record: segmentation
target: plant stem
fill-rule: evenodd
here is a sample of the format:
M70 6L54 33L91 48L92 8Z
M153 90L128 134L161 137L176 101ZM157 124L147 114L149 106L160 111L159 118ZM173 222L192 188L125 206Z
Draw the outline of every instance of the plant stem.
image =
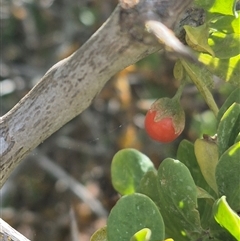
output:
M185 86L185 82L184 82L182 83L181 83L177 90L177 91L174 96L173 99L177 100L178 101L179 101L182 95L183 90Z
M202 79L201 80L202 75L200 74L199 73L199 66L193 65L183 60L181 60L181 62L186 71L193 82L194 83L201 94L209 107L213 112L216 117L217 117L219 109L214 99L212 94ZM202 71L201 69L200 71Z

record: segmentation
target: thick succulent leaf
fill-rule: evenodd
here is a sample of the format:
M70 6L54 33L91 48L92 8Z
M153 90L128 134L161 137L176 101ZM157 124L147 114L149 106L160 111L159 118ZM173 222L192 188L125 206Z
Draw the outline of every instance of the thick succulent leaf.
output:
M197 189L194 182L192 177L187 167L182 163L180 161L169 158L166 158L161 164L158 170L158 184L160 199L160 210L163 216L167 230L168 234L174 239L181 241L182 240L188 240L189 237L197 237L201 234L202 230L200 222L199 214L197 210Z
M206 68L214 74L219 77L225 81L235 85L235 86L239 87L240 85L239 77L240 73L240 54L237 55L228 59L220 59L216 57L212 57L211 55L204 53L200 53L198 56L198 60L202 63L206 65Z
M236 16L235 8L235 4L236 0L217 0L219 1L214 1L214 2L213 6L209 9L209 12L216 13L220 13L226 15L231 15Z
M197 139L194 144L194 149L195 153L201 172L209 186L214 190L217 195L218 193L218 188L216 182L215 173L215 169L218 162L218 147L216 143L212 141L204 139Z
M240 142L238 142L232 146L220 157L218 165L216 167L216 179L220 196L224 195L225 196L227 197L228 202L230 206L234 211L239 212L240 210L240 178L239 174L240 166Z
M225 33L217 31L214 31L210 36L208 40L208 43L214 53L213 55L218 58L221 59L228 59L235 56L239 55L240 51L239 47L240 41L240 34L238 33Z
M222 117L229 107L235 102L239 104L240 104L240 88L236 88L228 97L224 103L219 110L217 118L218 123L219 123Z
M130 194L136 192L141 180L145 173L152 170L156 171L152 162L148 157L137 150L129 148L118 151L113 158L111 166L111 171L112 183L114 187L119 193L123 195Z
M219 156L221 156L228 148L234 144L236 139L239 134L240 130L240 104L236 103L233 103L227 110L222 117L219 123L218 130L217 129L218 140L218 144Z
M107 236L109 241L125 241L130 240L136 233L145 228L151 229L151 234L150 241L162 241L165 236L164 227L164 223L161 215L158 208L155 204L150 198L145 195L137 193L132 194L128 195L122 197L113 208L111 211L107 221Z
M142 229L136 233L134 235L131 239L130 241L149 241L151 237L151 230L147 228L143 228L145 229Z
M90 240L91 241L107 241L107 227L103 227L103 228L98 229L92 236Z
M207 24L204 24L197 27L188 26L184 26L184 28L186 31L186 40L189 46L193 48L195 50L199 52L203 52L208 53L214 56L214 51L213 51L208 43L209 28L208 28Z
M187 140L183 140L179 145L177 152L177 159L181 161L182 163L186 165L190 172L193 178L196 185L208 191L209 191L209 187L204 178L202 174L195 155L193 142L192 143Z
M240 218L231 208L228 204L225 196L223 196L218 200L217 200L214 206L213 210L213 214L216 221L223 227L229 231L236 239L236 240L240 240Z

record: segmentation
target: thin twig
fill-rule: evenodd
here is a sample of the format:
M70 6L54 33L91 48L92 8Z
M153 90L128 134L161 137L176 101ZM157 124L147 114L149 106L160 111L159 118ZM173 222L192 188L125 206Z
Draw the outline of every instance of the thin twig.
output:
M95 214L101 217L106 217L108 213L106 210L99 201L95 198L93 196L84 186L75 179L65 172L61 167L56 164L46 156L39 153L35 156L37 156L37 164L52 175L58 180L63 180L67 188L68 189L73 193L80 199L88 205Z

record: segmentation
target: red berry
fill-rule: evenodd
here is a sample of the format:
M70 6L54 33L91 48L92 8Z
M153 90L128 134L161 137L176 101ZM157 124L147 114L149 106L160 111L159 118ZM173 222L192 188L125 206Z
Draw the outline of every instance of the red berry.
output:
M171 142L177 138L182 132L184 128L185 122L185 117L184 112L180 105L176 100L167 98L162 98L153 103L149 111L147 112L145 120L145 127L146 131L151 138L157 141L165 143Z

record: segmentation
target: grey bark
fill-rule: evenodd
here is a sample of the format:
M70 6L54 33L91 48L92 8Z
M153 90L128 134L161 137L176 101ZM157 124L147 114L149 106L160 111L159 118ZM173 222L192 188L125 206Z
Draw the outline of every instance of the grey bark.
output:
M2 241L31 241L25 237L17 231L14 229L4 221L1 218L0 221L0 241Z
M101 90L108 80L115 74L126 67L149 55L161 49L162 47L153 35L146 31L144 21L150 20L154 23L153 28L150 32L167 29L156 25L156 21L165 21L168 26L173 27L175 21L177 20L179 13L183 11L187 4L180 9L178 3L176 17L172 12L168 13L167 9L173 5L165 6L165 1L154 1L142 0L139 8L129 9L122 9L119 5L106 22L82 47L70 56L54 65L42 78L32 90L22 99L6 114L0 118L0 187L4 184L10 174L27 154L65 124L78 115L89 106L94 98ZM183 24L193 24L198 25L202 20L202 11L191 9L191 11L186 12L183 20L178 22L175 33L179 34ZM173 49L186 57L185 52L181 53L178 41L175 41L176 45ZM165 40L165 45L168 45L167 38L171 38L172 33L168 34L163 36ZM158 10L157 13L149 11L149 7ZM157 3L156 7L152 6L152 2ZM135 0L131 2L139 2ZM168 18L172 18L171 22ZM192 2L188 0L187 3Z
M160 0L156 1L142 0L122 0L110 17L103 25L82 47L69 57L59 62L55 65L47 72L33 89L11 110L5 115L0 118L0 186L4 184L11 173L23 159L28 154L36 147L65 124L85 110L110 78L119 71L154 52L159 51L162 47L152 34L148 33L145 29L144 21L149 20L160 21L169 28L173 28L175 22L182 11L189 6L192 1L188 0L177 1L173 0L166 1ZM175 28L175 33L179 34L183 24L194 24L198 25L202 20L202 13L197 11L192 18L190 12L186 13L182 21L179 22ZM28 240L20 235L17 239L4 221L0 219L0 230L1 240L6 240L5 232L14 240ZM133 9L129 8L133 3Z
M160 49L160 45L150 46L135 40L126 32L122 32L119 23L119 15L120 7L117 7L107 22L77 51L69 57L59 62L50 69L37 84L16 106L0 119L0 185L3 185L11 173L20 162L27 154L61 127L79 114L89 106L94 98L101 90L105 84L114 74L152 53Z

